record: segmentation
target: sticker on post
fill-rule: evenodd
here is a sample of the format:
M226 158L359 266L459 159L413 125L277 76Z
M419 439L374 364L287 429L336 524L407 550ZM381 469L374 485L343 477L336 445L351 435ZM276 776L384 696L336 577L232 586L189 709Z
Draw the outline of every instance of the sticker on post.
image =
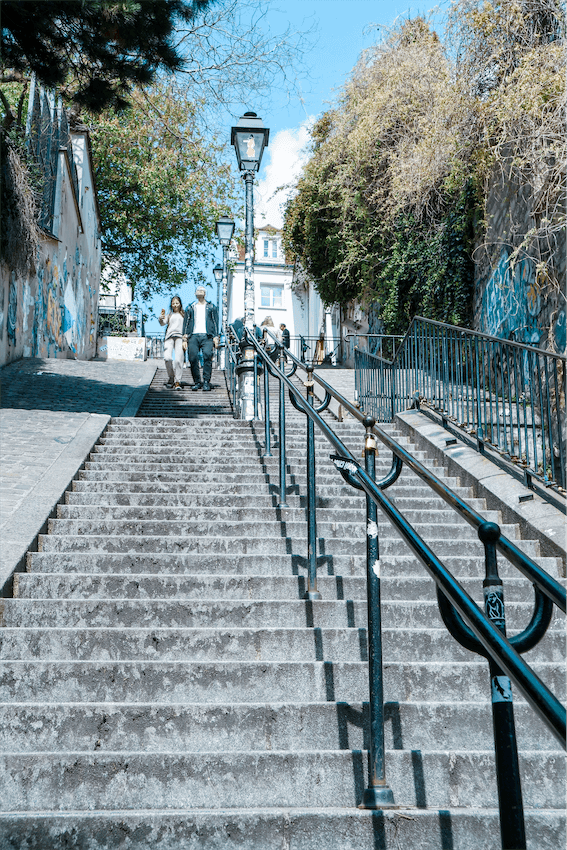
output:
M342 457L334 455L330 455L331 459L335 465L337 469L342 470L340 469L346 470L352 473L356 473L358 469L357 465L354 462Z
M512 698L511 683L509 678L505 676L494 676L491 683L492 689L492 703L512 702Z
M378 526L376 522L372 520L367 521L367 537L374 539L378 538Z

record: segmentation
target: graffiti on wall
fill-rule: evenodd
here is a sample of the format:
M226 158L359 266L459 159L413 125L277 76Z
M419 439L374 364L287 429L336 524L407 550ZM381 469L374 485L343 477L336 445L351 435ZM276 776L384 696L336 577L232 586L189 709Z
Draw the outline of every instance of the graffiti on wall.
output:
M17 316L17 306L18 302L17 293L17 283L15 273L12 272L9 288L8 304L7 327L7 332L9 340L15 345L16 340Z
M70 352L76 357L92 356L95 352L96 338L96 318L97 289L90 284L91 277L96 277L88 257L86 262L80 254L69 272L66 253L60 263L57 254L38 258L36 274L30 278L18 279L14 273L5 278L0 294L0 343L3 339L5 327L8 346L5 362L16 356L49 357L68 356Z
M521 259L511 270L508 248L502 248L497 262L493 267L485 283L481 285L482 297L480 312L480 329L486 333L506 339L510 339L530 345L544 346L547 333L542 316L542 311L545 305L542 296L542 285L537 276L535 264L528 258ZM557 350L562 352L565 348L565 311L556 316L553 328Z

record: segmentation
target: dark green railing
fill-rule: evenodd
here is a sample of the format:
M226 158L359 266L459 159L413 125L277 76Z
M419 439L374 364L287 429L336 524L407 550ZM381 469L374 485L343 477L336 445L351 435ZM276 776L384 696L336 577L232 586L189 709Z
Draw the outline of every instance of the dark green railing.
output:
M345 481L366 494L370 728L369 781L361 806L368 808L384 808L394 805L393 794L386 781L380 599L380 559L376 509L380 508L413 551L435 582L441 616L448 630L461 644L487 658L490 674L502 848L526 848L523 808L510 681L514 684L565 748L565 708L520 656L539 642L548 628L555 605L566 612L566 593L563 587L501 533L498 525L488 522L378 426L373 417L363 413L288 351L285 356L307 372L306 398L285 373L280 343L273 339L280 350L279 366L270 358L254 334L245 331L243 342L253 349L263 372L264 410L270 412L268 373L280 381L279 401L280 504L285 506L286 491L285 436L285 396L307 419L306 473L308 497L308 571L307 598L321 598L317 588L315 469L314 427L324 435L333 449L332 460ZM412 470L477 530L485 552L484 613L383 491L397 481L404 464ZM506 638L502 582L498 575L497 549L533 583L535 600L530 624L519 634ZM355 458L320 414L332 396L364 427L364 468ZM390 472L380 481L375 481L376 438L386 445L394 455ZM313 388L315 381L325 390L325 398L320 408L316 409ZM258 379L254 386L260 398L261 383ZM272 453L267 436L266 454Z
M528 486L563 510L566 485L565 378L566 357L519 343L416 317L391 360L355 348L355 375L356 397L362 409L372 414L379 421L392 421L395 415L415 405L416 394L421 409L480 451L505 466Z

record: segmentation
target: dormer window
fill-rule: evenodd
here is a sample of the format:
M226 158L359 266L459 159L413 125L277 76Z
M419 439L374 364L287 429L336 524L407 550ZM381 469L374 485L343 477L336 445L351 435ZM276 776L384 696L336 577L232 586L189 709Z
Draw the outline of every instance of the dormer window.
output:
M266 259L269 255L269 240L265 239L264 240L264 248L263 255Z
M272 258L277 258L278 254L277 253L277 240L273 240L272 243Z

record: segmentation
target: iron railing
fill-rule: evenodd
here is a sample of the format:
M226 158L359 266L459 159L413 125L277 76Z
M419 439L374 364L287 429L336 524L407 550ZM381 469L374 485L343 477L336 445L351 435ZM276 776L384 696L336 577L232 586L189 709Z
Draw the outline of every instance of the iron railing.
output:
M426 413L436 414L442 424L483 453L504 464L530 487L557 504L550 487L564 496L566 485L565 384L566 357L519 343L417 317L413 320L394 357L389 360L355 348L355 376L356 396L361 408L382 421L392 421L396 414L415 405L417 393L420 408ZM564 510L564 503L556 505Z
M393 359L400 341L404 339L403 335L369 334L365 334L349 333L343 339L342 361L352 361L356 349L370 353L386 359Z
M555 605L566 612L566 593L562 586L500 532L498 525L488 522L377 425L375 419L359 410L314 373L312 365L305 366L288 351L294 366L307 370L306 399L285 373L280 343L273 339L280 350L279 366L275 364L252 333L244 331L244 341L254 352L264 371L264 409L266 413L266 455L271 456L269 439L270 413L268 372L279 380L279 401L280 507L286 507L286 463L285 404L287 395L295 408L307 416L307 559L308 569L306 599L321 599L317 584L315 469L314 426L326 437L335 452L331 456L344 481L366 493L369 674L370 735L369 758L369 781L361 805L366 808L384 808L394 805L393 794L386 781L380 598L379 546L376 507L380 508L413 551L435 582L440 613L448 630L461 644L488 659L490 676L502 847L524 850L526 846L522 797L510 681L514 684L565 748L565 708L520 656L539 643L548 628ZM484 613L383 491L396 482L405 464L476 529L485 550ZM508 639L506 635L502 582L498 574L497 551L533 583L535 598L531 621L523 631ZM364 468L355 458L321 416L332 396L364 427ZM390 472L379 482L375 482L376 437L383 442L394 455ZM323 403L316 409L313 389L315 381L326 391ZM255 391L260 393L260 381L254 381Z

